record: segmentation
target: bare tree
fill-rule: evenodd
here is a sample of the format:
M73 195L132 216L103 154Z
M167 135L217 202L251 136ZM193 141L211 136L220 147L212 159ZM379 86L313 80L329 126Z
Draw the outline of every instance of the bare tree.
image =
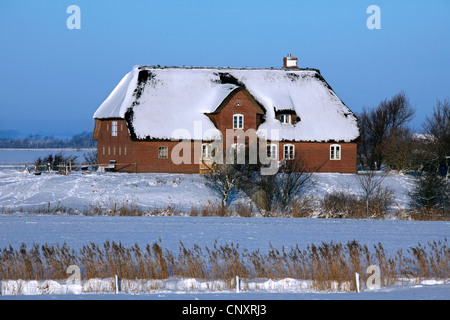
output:
M241 173L235 169L234 165L230 164L221 164L215 166L213 172L210 174L203 175L207 182L206 183L209 187L218 193L221 197L222 209L224 209L228 206L228 202L233 193L237 192L238 185L238 181L241 175Z
M383 207L378 211L383 211L388 207L392 200L393 191L387 187L383 188L382 183L385 178L387 174L385 173L377 173L374 169L366 172L355 176L362 190L363 194L363 198L366 206L365 211L366 216L369 217L369 210L372 205L377 205L377 207Z
M285 210L291 205L292 201L302 195L302 193L310 187L314 185L315 181L314 177L312 172L307 169L304 159L300 158L295 160L285 160L282 167L283 171L278 178L278 185L279 197L278 204L281 210Z
M265 175L261 174L261 170L257 170L253 171L252 175L245 178L241 178L239 183L242 190L253 199L260 208L268 212L271 212L277 209L284 213L288 209L292 202L300 197L305 190L313 185L315 181L312 172L309 171L301 157L294 160L284 160L280 162L280 172L272 175Z
M430 139L428 139L428 147L427 149L431 157L430 161L434 162L436 165L446 169L448 165L446 157L450 155L450 101L446 99L442 102L438 100L434 108L432 117L427 117L423 127L425 133L429 135Z
M388 137L383 141L382 155L385 163L391 170L404 171L409 172L418 170L423 164L426 154L424 151L424 140L416 137L412 133L410 129L406 127L403 128L393 129Z
M411 106L405 94L402 92L393 97L389 100L385 100L380 103L377 108L370 110L365 110L358 116L359 120L361 137L361 142L358 155L360 162L368 166L372 169L379 170L384 160L383 153L383 144L387 138L397 130L402 128L413 118L415 111Z

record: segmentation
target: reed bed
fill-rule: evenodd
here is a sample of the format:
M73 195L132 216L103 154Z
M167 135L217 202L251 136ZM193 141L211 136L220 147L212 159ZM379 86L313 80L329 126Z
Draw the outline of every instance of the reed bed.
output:
M9 246L0 251L0 280L60 280L68 278L67 267L71 265L79 265L84 280L99 278L111 278L116 275L123 279L166 279L172 276L210 280L226 280L230 289L233 287L233 280L237 274L240 278L253 279L263 278L276 279L290 278L312 281L317 290L356 290L355 271L361 275L361 281L365 282L368 276L366 272L368 266L375 265L380 266L382 286L387 286L406 279L422 280L427 279L446 279L450 276L449 269L450 253L446 239L399 250L391 256L387 254L380 242L370 248L355 241L345 243L337 242L310 244L303 250L298 245L289 248L283 247L278 249L270 245L268 252L243 249L237 244L220 244L216 241L211 248L195 245L188 249L181 241L176 252L165 249L160 241L141 247L136 243L131 246L124 246L121 242L107 241L101 245L91 242L77 250L71 249L65 242L61 245L33 244L29 249L24 243L17 249Z

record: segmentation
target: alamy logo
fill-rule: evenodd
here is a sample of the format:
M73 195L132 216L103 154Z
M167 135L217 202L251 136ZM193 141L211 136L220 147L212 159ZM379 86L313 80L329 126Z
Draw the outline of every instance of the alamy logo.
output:
M381 29L381 10L379 6L375 5L371 5L367 8L366 12L367 14L371 14L368 18L366 22L366 25L369 30L380 29Z
M81 29L81 10L79 6L75 5L69 5L71 6L67 7L66 13L71 15L67 18L66 25L69 30L77 29Z
M212 151L209 158L212 163L219 164L246 164L246 159L248 159L248 164L257 164L258 162L262 164L261 171L261 175L272 175L277 173L279 168L278 155L268 154L267 149L269 144L266 138L268 131L264 130L257 131L253 129L249 129L245 131L241 129L226 129L225 140L222 135L213 135L207 131L202 135L202 122L194 121L194 138L187 129L178 129L172 132L172 137L179 137L171 139L174 141L181 141L172 149L171 156L171 161L175 164L192 164L191 144L194 143L194 164L199 164L202 157L202 149L203 141L209 141L209 147ZM270 147L274 146L278 151L279 131L276 129L270 129Z

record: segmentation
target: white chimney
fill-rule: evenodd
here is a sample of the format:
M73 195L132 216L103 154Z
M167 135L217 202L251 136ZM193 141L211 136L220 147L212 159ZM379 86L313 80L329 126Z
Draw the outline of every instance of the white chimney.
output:
M298 69L298 61L297 57L292 57L291 54L288 54L286 58L285 56L283 59L283 68L293 68Z

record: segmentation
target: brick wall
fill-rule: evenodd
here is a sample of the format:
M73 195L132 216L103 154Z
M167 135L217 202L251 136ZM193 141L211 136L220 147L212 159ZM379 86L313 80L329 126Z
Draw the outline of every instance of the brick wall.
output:
M226 135L226 129L233 129L233 116L236 114L240 114L244 116L244 126L243 130L254 129L256 130L259 125L260 120L256 110L249 99L247 95L242 91L237 91L223 108L215 117L217 127L221 132L224 138Z
M330 146L336 144L334 143L304 142L295 142L291 143L287 142L279 142L279 159L284 159L284 145L289 144L294 145L295 154L296 158L301 157L303 158L307 167L312 171L325 172L355 173L357 168L357 143L336 143L340 146L341 160L330 160Z
M117 164L133 163L134 161L132 153L132 148L133 144L129 136L129 134L125 120L121 119L116 119L100 120L96 119L96 129L95 127L97 142L97 162L100 164L109 164L111 160L115 160ZM117 166L118 169L123 171L134 172L134 166L127 165L129 166ZM112 135L113 127L113 122L117 123L116 132L115 136Z
M195 155L194 150L194 143L189 143L185 147L187 148L182 148L178 141L138 141L133 143L133 149L134 161L137 162L137 172L177 173L199 173L199 162L194 160ZM172 154L181 158L185 157L187 163L175 164L172 160ZM159 158L159 147L167 147L167 158Z
M134 156L133 161L138 163L137 168L137 172L185 173L199 173L199 159L195 160L194 146L200 148L200 144L196 146L193 142L188 143L185 150L190 150L190 156L182 154L180 144L176 150L177 141L155 141L147 142L143 141L133 143L133 152ZM289 144L294 145L294 150L296 159L302 157L305 161L306 166L310 171L327 172L352 173L356 173L356 143L343 143L339 144L341 149L341 160L330 160L330 149L331 143L316 143L296 142L292 143L284 142L280 142L278 151L280 160L284 158L284 145ZM186 161L191 164L176 164L172 161L171 156L173 151L177 151L175 154L181 157L186 156ZM159 147L168 147L168 158L162 159L158 157Z

